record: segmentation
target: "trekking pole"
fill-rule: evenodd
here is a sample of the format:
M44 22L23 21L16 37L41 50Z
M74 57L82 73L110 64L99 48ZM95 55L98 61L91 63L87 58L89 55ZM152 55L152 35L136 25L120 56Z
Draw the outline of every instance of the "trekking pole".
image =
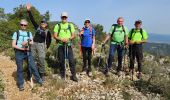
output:
M28 39L27 41L28 41L28 45L25 47L28 48L28 51L27 51L27 57L28 57L27 59L28 59L28 70L31 71L29 70L30 68L29 67L30 67L29 61L30 62L30 58L29 57L30 56L31 48L30 46L32 46L30 45L30 42L32 40ZM30 77L30 86L31 86L31 90L33 89L33 85L34 83L33 82L32 76L30 75L31 77ZM31 73L30 73L31 74Z
M123 71L125 72L126 71L125 68L126 62L125 64L126 59L126 55L127 51L126 47L123 48L125 49L124 56L124 60Z
M132 76L131 77L133 82L134 69L131 69L131 74ZM133 57L132 56L132 43L130 46L130 57ZM133 58L129 58L131 59Z
M66 77L66 44L64 42L64 62L65 70L64 68L65 72L65 79Z
M64 55L65 53L64 60L65 72L65 79L66 77L66 73L67 65L67 61L68 57L67 59L68 55L68 47L66 43L64 43Z
M101 58L103 49L103 45L101 45L100 54L98 62L98 67L100 67L101 62Z
M105 65L103 65L103 67L108 66L107 60L107 56L104 57L105 61ZM103 49L105 56L107 54L106 47L104 45Z

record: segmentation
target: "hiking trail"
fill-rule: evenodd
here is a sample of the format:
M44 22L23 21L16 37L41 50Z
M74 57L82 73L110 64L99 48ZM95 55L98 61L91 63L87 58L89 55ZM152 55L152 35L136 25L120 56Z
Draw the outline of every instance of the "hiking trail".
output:
M31 92L30 87L28 83L28 82L25 81L24 86L25 90L21 92L19 91L17 86L16 83L16 72L17 68L15 62L10 59L10 57L7 57L2 54L0 54L0 70L2 73L2 75L5 86L4 94L6 99L9 100L19 100L17 99L24 100L39 100L40 98L33 93Z

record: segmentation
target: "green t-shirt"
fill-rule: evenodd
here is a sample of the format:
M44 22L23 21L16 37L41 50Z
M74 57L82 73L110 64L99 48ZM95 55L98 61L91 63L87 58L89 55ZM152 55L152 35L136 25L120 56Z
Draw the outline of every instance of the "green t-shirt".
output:
M148 39L148 35L146 31L143 29L142 30L142 35L139 28L139 30L135 29L134 30L131 36L131 33L133 29L131 29L129 33L128 37L132 39L131 40L135 42L139 42L143 40L147 40ZM142 37L143 34L143 39Z
M68 23L64 23L60 22L62 23L56 24L58 25L55 25L54 29L54 33L60 34L57 36L62 39L65 39L63 38L68 39L70 38L73 33L74 35L75 30L74 25L71 23L66 22ZM60 27L60 33L58 33L59 29L59 24L60 24L61 29ZM59 46L60 45L63 43L59 42ZM71 42L70 40L70 42L69 45ZM69 28L69 26L70 26L70 27Z
M127 34L128 36L128 31L127 27L124 26L125 32L123 31L123 27L121 26L112 26L109 32L110 36L111 35L114 29L114 27L116 27L115 32L114 32L111 40L111 44L115 44L121 42L125 41L124 40L124 38Z

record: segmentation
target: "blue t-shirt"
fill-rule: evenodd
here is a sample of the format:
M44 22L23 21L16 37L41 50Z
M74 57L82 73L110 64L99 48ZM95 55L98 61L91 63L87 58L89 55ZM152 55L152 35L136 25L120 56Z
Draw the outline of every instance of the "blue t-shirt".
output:
M95 36L95 31L93 27L91 32L90 29L90 27L86 28L84 28L84 31L82 35L81 46L86 47L92 47L93 40L92 37Z
M20 48L25 48L22 46L22 42L29 40L27 39L32 39L32 33L30 32L29 31L30 37L28 37L27 31L25 31L19 30L19 36L18 41L15 42L17 42L17 46ZM12 39L15 40L17 40L17 32L14 32L13 35Z

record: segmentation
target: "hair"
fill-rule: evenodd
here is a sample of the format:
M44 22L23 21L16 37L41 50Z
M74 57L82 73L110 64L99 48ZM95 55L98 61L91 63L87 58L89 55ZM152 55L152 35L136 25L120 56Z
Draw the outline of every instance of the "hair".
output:
M124 19L123 17L122 17L118 17L117 21L121 19L125 20Z
M142 24L142 21L141 20L137 20L136 22L135 20L135 24Z
M21 19L20 21L20 25L22 23L28 24L28 21L25 19Z

